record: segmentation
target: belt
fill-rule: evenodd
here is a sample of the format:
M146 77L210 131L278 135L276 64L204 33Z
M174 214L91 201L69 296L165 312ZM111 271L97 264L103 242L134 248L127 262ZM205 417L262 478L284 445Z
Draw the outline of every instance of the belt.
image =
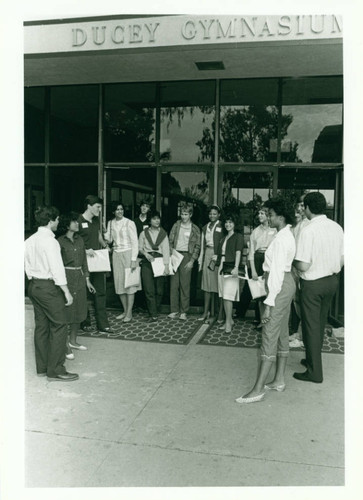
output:
M53 278L43 278L31 277L31 280L42 281L54 281Z
M255 253L257 253L264 254L266 250L258 249L257 249Z
M187 254L190 252L186 251L182 251L178 250L176 251L182 254Z
M65 266L65 269L70 270L82 270L82 267L75 267Z

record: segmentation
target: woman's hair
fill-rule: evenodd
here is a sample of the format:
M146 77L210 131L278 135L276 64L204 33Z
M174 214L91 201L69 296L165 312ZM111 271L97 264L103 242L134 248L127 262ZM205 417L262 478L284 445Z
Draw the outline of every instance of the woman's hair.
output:
M191 217L193 214L193 207L189 205L185 204L182 204L180 207L180 213L184 212L188 212L190 215Z
M161 219L161 216L159 211L155 210L151 210L147 215L148 215L148 220L150 220L157 217L157 218Z
M217 205L211 205L208 210L208 215L211 211L212 210L216 210L220 215L221 211L221 210L219 206Z
M140 209L141 207L141 206L145 205L149 206L150 209L151 205L150 201L146 200L148 199L143 199L139 204Z
M323 194L319 192L312 192L307 194L306 194L303 200L304 206L305 208L308 207L312 213L317 215L324 214L326 210L326 200Z
M238 217L234 213L228 212L230 213L226 213L223 219L223 225L228 221L232 221L236 227L238 221Z
M269 200L265 202L265 206L269 209L274 210L277 215L284 217L286 224L293 224L295 219L295 210L293 204L289 201L285 199L280 197L276 197Z
M56 219L59 215L59 211L56 207L44 205L37 208L34 215L35 215L35 220L37 224L37 226L47 226L50 221L55 221Z
M59 223L57 233L60 235L64 234L67 232L71 222L73 221L77 221L80 215L76 212L72 211L71 212L64 214L62 214L59 218Z
M103 204L103 200L99 197L95 195L87 195L84 201L84 208L87 209L88 205L92 205L91 206L97 203Z
M125 208L121 200L117 201L113 201L111 204L111 212L114 216L114 214L117 209L117 207L121 205L123 209Z
M258 213L262 211L263 212L267 215L268 215L268 207L266 205L262 205L258 210Z

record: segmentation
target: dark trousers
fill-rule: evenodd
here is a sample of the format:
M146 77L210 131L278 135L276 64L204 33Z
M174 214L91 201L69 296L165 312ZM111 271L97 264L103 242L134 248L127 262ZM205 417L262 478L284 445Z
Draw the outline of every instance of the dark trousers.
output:
M236 312L239 317L244 318L252 300L252 296L247 282L245 282L241 293L240 300L236 305ZM259 252L255 252L254 257L254 262L257 274L262 277L263 271L262 265L264 261L264 253ZM258 302L256 299L255 304L255 320L260 322L260 311ZM252 277L251 270L249 267L248 271L250 279Z
M189 253L185 253L184 257L179 266L175 274L170 277L170 306L171 312L178 312L185 313L188 311L190 303L190 288L192 269L188 270L185 269L185 265L190 261L191 257Z
M46 373L50 377L67 372L64 366L67 334L67 328L65 310L65 298L60 288L54 284L53 280L37 280L31 279L29 285L28 293L34 307L35 327L34 336L36 367L37 373Z
M165 276L154 277L152 268L151 263L144 259L141 266L141 272L143 288L145 295L147 307L149 313L151 317L156 317L160 310L161 303L164 290Z
M307 370L310 378L318 382L323 381L323 374L321 352L324 336L324 331L328 316L330 305L338 285L338 279L337 275L330 276L311 281L300 279L301 301L301 311L302 333L303 340L306 351Z
M95 312L95 316L97 328L101 330L105 328L109 327L106 309L106 280L105 273L101 272L97 272L95 273L90 273L90 280L96 290L95 294L89 295L94 299ZM81 323L81 327L90 326L91 323L89 310L85 321Z

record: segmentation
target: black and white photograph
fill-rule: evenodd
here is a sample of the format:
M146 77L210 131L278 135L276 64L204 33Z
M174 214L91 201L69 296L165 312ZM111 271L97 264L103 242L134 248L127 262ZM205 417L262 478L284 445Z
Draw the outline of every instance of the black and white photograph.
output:
M2 316L6 317L2 350L2 391L1 499L91 498L258 498L263 495L317 499L358 497L361 409L359 366L360 339L359 298L361 240L359 218L362 174L359 169L361 94L359 2L254 3L230 1L202 6L163 1L156 4L113 2L22 2L9 8L2 22L4 65L2 92L4 119L4 179Z

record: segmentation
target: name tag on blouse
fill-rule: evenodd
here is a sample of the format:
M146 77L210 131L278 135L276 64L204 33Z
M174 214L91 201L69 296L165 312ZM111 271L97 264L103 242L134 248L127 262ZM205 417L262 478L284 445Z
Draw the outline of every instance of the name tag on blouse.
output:
M217 232L221 232L222 228L220 227L216 227L215 231Z
M82 222L82 228L88 228L88 223L86 222Z
M191 233L189 232L185 232L184 234L186 238L189 238Z

